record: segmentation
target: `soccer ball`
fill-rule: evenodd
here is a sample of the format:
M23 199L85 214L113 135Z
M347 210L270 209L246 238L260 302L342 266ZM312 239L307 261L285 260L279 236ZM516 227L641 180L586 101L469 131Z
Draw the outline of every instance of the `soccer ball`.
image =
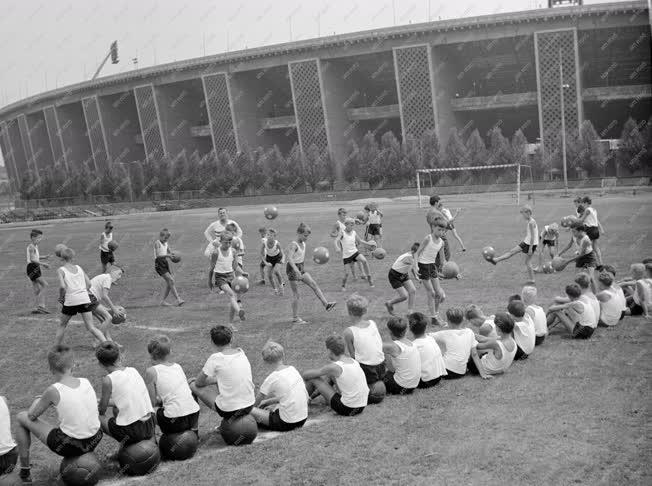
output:
M555 271L560 271L564 265L564 261L563 258L557 256L553 258L550 264Z
M60 243L55 246L55 255L60 258L62 254L62 252L68 247L64 244Z
M544 264L543 265L542 267L543 273L548 274L554 273L554 269L551 263L549 262L548 262Z
M238 293L245 293L248 291L249 287L249 282L247 278L243 276L238 276L233 279L231 286L234 291Z
M141 476L151 473L160 463L161 457L158 445L152 440L145 440L137 443L122 447L118 453L118 461L124 473L131 476Z
M372 255L377 259L381 260L385 258L386 254L386 250L382 248L377 248L373 250Z
M112 252L116 251L118 248L118 243L114 241L110 241L107 245L108 249Z
M162 434L159 441L159 447L163 458L170 460L185 460L191 458L196 453L198 446L198 441L197 434L191 430L187 430L180 433Z
M313 261L318 264L324 264L328 262L329 260L329 252L327 248L323 247L318 247L314 249L313 254Z
M181 257L179 254L175 253L173 253L170 258L170 260L174 263L178 263L181 261Z
M264 210L264 214L266 219L271 220L275 219L278 215L278 211L276 207L272 206L270 207L266 207Z
M126 320L126 313L124 307L120 306L117 306L117 310L118 310L120 314L113 314L112 312L112 323L116 325L119 324L124 323Z
M362 224L366 222L367 218L366 213L363 211L359 211L361 212L358 212L355 219L356 219L358 224Z
M255 439L258 433L258 429L256 421L251 414L249 414L244 416L235 418L225 419L222 420L219 430L224 442L229 445L242 445L251 444Z
M452 261L449 261L444 264L442 271L444 278L450 279L452 278L456 278L459 273L459 267L456 263Z
M489 260L495 256L495 251L493 247L489 246L483 248L482 253L483 256L485 260Z
M92 451L81 456L64 458L61 463L60 468L61 478L64 484L72 486L82 485L87 486L91 486L97 484L99 480L99 475L102 469L102 465L97 457Z
M566 228L570 227L574 224L579 221L577 217L572 215L570 215L562 217L561 222L561 226Z

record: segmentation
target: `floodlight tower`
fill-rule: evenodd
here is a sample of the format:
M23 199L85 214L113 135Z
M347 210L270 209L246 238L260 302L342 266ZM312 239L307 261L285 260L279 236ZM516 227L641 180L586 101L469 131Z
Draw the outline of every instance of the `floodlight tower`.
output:
M107 54L91 79L92 80L96 79L102 69L108 60L110 57L113 65L119 63L118 52L117 41L113 41Z

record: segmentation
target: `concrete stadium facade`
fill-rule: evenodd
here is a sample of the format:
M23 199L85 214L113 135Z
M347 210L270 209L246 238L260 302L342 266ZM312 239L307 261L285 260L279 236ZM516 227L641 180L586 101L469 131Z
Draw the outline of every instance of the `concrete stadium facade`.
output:
M537 10L417 24L288 43L176 62L102 78L39 94L0 109L0 144L13 190L17 190L25 173L63 164L72 169L86 163L98 171L116 164L193 154L200 156L277 145L284 153L297 143L303 152L313 145L328 151L342 169L349 140L360 140L368 131L381 135L391 129L399 139L421 136L426 130L435 130L443 143L454 126L463 131L479 128L481 135L497 124L508 138L520 128L531 144L541 138L545 157L559 152L562 120L568 132L576 130L585 118L591 120L602 138L618 138L626 119L647 120L651 113L651 44L648 6L644 0L626 2Z

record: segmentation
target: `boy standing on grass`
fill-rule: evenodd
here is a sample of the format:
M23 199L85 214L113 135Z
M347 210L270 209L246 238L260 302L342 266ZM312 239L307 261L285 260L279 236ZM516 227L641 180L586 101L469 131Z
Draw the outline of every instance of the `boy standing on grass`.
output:
M446 227L445 219L434 217L429 213L427 217L427 221L430 227L430 232L420 245L415 255L417 261L419 277L424 286L427 296L427 303L431 319L436 322L439 318L438 310L440 305L445 299L445 294L440 282L437 262L439 261L442 267L446 262L446 258L444 255L444 241L442 237Z
M594 270L598 264L592 241L587 235L585 226L578 222L571 223L572 239L568 244L559 254L560 257L571 248L574 241L579 249L574 257L566 259L558 271L562 271L568 264L574 261L577 271L587 271L592 279Z
M176 299L178 306L182 306L185 302L180 297L176 288L175 281L169 265L169 260L173 255L168 242L171 235L167 228L160 230L159 239L155 241L154 247L155 251L155 258L154 267L156 272L164 281L166 286L162 295L160 305L165 306L170 305L165 301L171 292Z
M113 226L111 222L107 221L105 225L104 231L100 234L100 243L99 247L100 253L100 259L102 267L102 273L106 273L109 266L114 264L115 260L113 252L109 246L109 244L113 239Z
M26 249L27 262L26 273L32 284L35 298L35 307L31 314L50 314L45 307L45 289L48 285L41 273L41 267L49 268L49 264L42 261L48 259L49 255L40 256L38 246L43 237L43 231L34 228L30 233L31 242Z

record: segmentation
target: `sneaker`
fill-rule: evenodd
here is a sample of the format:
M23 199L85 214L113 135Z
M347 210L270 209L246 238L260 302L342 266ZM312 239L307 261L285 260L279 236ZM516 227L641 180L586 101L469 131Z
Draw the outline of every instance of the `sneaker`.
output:
M299 317L296 317L292 319L292 323L295 324L307 324L307 321L306 321Z
M328 302L325 307L326 311L330 311L331 310L336 306L336 302Z
M394 315L394 310L393 305L388 302L386 302L385 305L390 315Z
M487 258L487 261L494 265L495 265L498 263L496 262L494 257L490 257L492 258Z
M372 280L371 276L368 276L367 278L369 285L371 288L375 287L372 281Z
M225 293L224 291L220 289L218 294L221 295Z
M177 305L178 306L180 307L184 305L185 301L184 300L180 300Z
M40 314L50 314L50 312L44 307L40 306L35 310Z
M261 280L256 283L259 285L265 285L265 280Z
M346 287L344 286L342 286L341 289L342 292L346 292Z
M19 473L19 477L21 481L21 484L26 485L31 485L32 483L31 475L31 471L29 467L27 468L20 468Z
M466 248L464 248L463 247L462 252L466 252Z
M238 313L238 315L241 321L245 321L245 313L244 309L240 309Z

